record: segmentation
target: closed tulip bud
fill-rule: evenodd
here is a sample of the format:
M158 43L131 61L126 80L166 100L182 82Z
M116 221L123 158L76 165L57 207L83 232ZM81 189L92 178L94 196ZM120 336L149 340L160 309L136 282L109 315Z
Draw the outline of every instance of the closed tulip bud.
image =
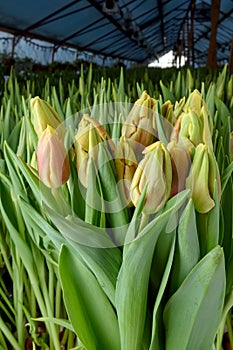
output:
M130 191L132 202L136 206L143 190L147 186L147 191L144 205L143 212L147 214L154 213L160 210L165 204L170 195L171 190L172 176L172 168L170 156L168 151L162 143L161 141L158 141L145 148L144 152L145 156L140 162L135 172L132 182Z
M88 172L90 161L90 153L92 158L95 158L95 154L97 151L97 145L105 140L107 140L109 146L112 151L114 151L115 147L114 143L110 138L103 126L96 120L92 118L87 114L84 114L81 121L80 121L78 130L75 139L76 166L78 171L79 179L85 188L88 184Z
M175 124L176 120L173 109L173 105L169 99L168 101L167 101L162 105L161 112L163 117L169 122L173 125Z
M36 96L36 97L31 99L30 103L31 105L31 109L33 116L33 118L34 128L36 132L38 137L40 137L45 129L46 129L48 124L50 126L55 129L56 129L60 136L64 137L65 133L65 127L60 118L54 109L45 101Z
M203 142L203 120L199 117L198 117L196 113L192 111L187 112L189 113L182 113L178 119L175 125L171 134L171 135L170 141L181 142L186 148L190 155L191 154L194 147Z
M180 116L183 110L183 108L185 104L185 97L183 97L179 102L177 101L175 102L174 111L174 115L176 119Z
M185 112L193 111L194 112L199 116L201 111L201 109L204 103L204 100L203 100L200 92L196 89L189 95L189 96L185 105L183 109L184 109Z
M214 188L214 184L216 180L217 186L219 198L220 198L221 187L220 184L220 179L218 167L215 157L212 151L208 147L208 146L203 144L199 144L196 148L194 156L189 175L186 181L186 188L191 189L191 196L193 200L196 210L200 213L206 213L212 209L216 205L213 198Z
M137 162L135 154L132 147L131 148L130 142L123 138L121 138L116 145L115 154L115 165L118 178L119 182L120 190L125 201L128 206L132 206L132 203L130 195L130 188L134 174L136 170L137 166Z
M140 150L154 142L155 138L154 133L155 135L154 125L155 127L155 114L156 100L152 98L144 91L140 98L135 102L125 122L122 127L122 136L134 142L134 147L135 151Z
M182 117L180 126L179 137L185 137L190 140L193 145L196 146L203 141L203 127L202 123L200 119L195 112L191 111L187 114L183 114Z
M183 147L179 144L173 141L168 144L167 147L171 157L172 169L172 181L170 197L174 196L175 195L181 191L185 189L186 181L190 168L191 162L190 157L185 148Z
M39 176L42 182L47 186L51 188L58 188L68 180L70 173L70 169L68 157L64 145L63 140L54 128L47 126L47 127L39 138L37 152L38 170Z

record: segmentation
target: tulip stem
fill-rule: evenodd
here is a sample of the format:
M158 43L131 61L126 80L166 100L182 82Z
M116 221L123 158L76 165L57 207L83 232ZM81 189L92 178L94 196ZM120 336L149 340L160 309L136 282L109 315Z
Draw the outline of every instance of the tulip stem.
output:
M222 314L222 316L218 330L217 334L216 349L217 350L221 350L222 348L222 342L225 326L227 322L227 325L228 329L231 345L232 347L233 343L233 338L231 326L232 327L231 323L229 328L229 311L231 314L231 310L233 306L233 287L232 290L226 301Z
M60 189L62 188L52 188L51 191L53 196L55 200L58 205L59 210L61 215L67 216L69 213L68 206L63 194Z
M141 221L140 220L139 231L137 232L141 233L141 232L148 223L149 219L149 215L142 212Z

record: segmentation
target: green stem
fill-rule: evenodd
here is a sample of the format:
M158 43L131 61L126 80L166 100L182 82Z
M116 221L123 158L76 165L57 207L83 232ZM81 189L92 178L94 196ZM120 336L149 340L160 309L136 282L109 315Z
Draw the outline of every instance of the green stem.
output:
M231 349L233 349L233 336L232 321L232 311L231 309L227 316L226 324L227 324L228 333Z
M44 259L39 251L38 253L37 251L37 261L41 263L37 263L38 269L38 274L39 278L40 288L42 292L45 303L45 308L44 313L41 314L45 317L53 317L54 315L53 311L53 307L51 304L51 296L47 287L46 281L45 268L45 264ZM54 349L52 348L59 349L60 346L59 341L59 337L57 329L57 326L49 322L48 321L46 325L51 336L51 341L50 350ZM54 302L54 298L52 295L52 303Z
M139 229L139 234L143 229L148 223L149 219L149 215L142 212L142 213Z
M222 350L222 342L224 331L225 326L228 313L231 309L233 306L233 287L228 297L223 310L222 315L222 316L217 334L216 349L217 350Z

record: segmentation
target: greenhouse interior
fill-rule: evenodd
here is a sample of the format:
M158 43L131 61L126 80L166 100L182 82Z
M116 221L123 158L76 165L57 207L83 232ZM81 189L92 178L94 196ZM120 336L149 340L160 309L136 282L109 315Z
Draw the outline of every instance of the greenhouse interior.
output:
M0 350L233 350L233 0L61 0L51 1L7 0L0 3L0 322Z

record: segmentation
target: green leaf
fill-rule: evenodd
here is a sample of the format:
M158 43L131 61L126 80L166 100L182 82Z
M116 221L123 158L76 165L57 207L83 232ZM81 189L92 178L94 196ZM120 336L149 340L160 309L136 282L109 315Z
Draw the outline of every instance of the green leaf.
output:
M220 99L216 96L215 97L215 101L216 107L218 111L219 116L223 124L225 124L226 119L230 116L231 116L231 114L229 110L222 100Z
M160 81L160 86L163 94L164 102L168 100L169 100L174 104L176 100L172 92L164 85L162 81Z
M164 311L164 320L166 336L166 350L183 349L181 350L211 349L218 327L222 312L225 293L225 276L224 257L222 248L218 246L211 251L197 264L186 278L177 291L169 300Z
M233 162L231 162L224 171L222 176L221 177L221 187L222 193L223 193L229 180L231 177L233 170Z
M60 216L55 212L48 208L47 209L48 213L53 223L57 226L59 230L66 239L73 247L82 258L85 263L94 274L99 282L102 286L106 294L113 304L115 303L115 288L117 277L121 262L121 252L112 242L107 236L104 230L86 223L76 217L67 217L65 220L63 216Z
M214 120L215 108L215 84L213 83L211 83L208 89L206 97L206 104L210 113L212 119Z
M156 115L155 113L156 119L156 125L158 132L158 139L164 143L165 146L166 144L167 146L168 142L166 134L166 131L168 132L171 127L170 123L164 118L162 116L159 112L158 109L158 102L156 105ZM167 127L167 130L166 129Z
M218 194L217 182L215 179L214 187L213 200L214 198L215 206L211 209L212 210L205 215L207 215L206 236L206 251L208 252L214 248L220 243L219 241L220 233L219 235L220 229L220 204Z
M39 322L43 322L47 321L60 326L70 330L74 332L74 330L72 326L70 321L65 319L49 317L40 317L36 318L31 318L31 320Z
M165 288L166 288L172 265L175 249L175 242L176 238L175 231L174 233L170 233L166 234L171 236L170 250L165 267L164 271L157 294L154 306L153 313L152 333L151 338L150 350L157 349L162 349L163 345L163 340L164 340L162 335L163 333L162 316L161 312L162 306L162 301L164 294Z
M175 197L174 197L171 205L160 214L153 219L140 233L133 241L124 247L123 256L123 260L119 274L116 289L116 305L119 323L121 343L121 350L137 350L141 349L143 340L143 332L145 321L146 313L147 295L150 271L154 250L158 237L165 226L169 221L176 211L177 212L187 199L188 191L184 191Z
M65 244L62 248L59 261L59 272L63 290L65 303L70 320L76 333L88 350L120 350L119 337L119 330L116 315L112 306L95 277L92 273Z
M175 291L181 284L186 277L199 260L200 258L200 250L197 231L196 222L195 211L192 199L190 199L188 203L181 216L178 228L177 239L176 252L173 267L171 281L171 290Z

